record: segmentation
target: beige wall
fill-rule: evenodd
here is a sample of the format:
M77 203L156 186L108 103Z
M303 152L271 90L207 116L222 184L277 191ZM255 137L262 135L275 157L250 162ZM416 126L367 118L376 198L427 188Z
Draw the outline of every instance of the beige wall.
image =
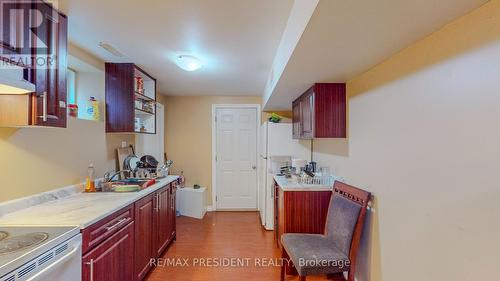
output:
M0 163L0 177L2 181L2 190L0 194L0 202L9 200L77 183L82 182L85 176L87 167L91 161L95 164L97 175L102 176L104 172L115 169L115 148L120 146L122 140L132 144L135 137L128 135L117 135L105 134L104 122L96 122L69 118L67 129L41 128L24 128L20 129L0 128L0 155L2 155ZM101 66L97 65L101 72L86 73L82 72L80 78L77 82L77 93L94 95L100 97L104 97L104 74ZM71 47L69 52L92 65L96 65L96 59L88 55L82 55L82 51Z
M212 144L211 140L212 136L211 126L212 104L261 104L262 100L261 97L236 97L214 96L191 96L187 97L167 96L163 96L159 99L165 106L165 150L169 159L174 161L172 172L177 175L183 170L187 180L187 185L199 184L208 188L207 197L208 202L211 206L211 187L212 179L211 175Z
M348 182L372 190L376 197L375 211L369 221L370 236L365 234L358 281L446 281L450 280L469 281L499 279L500 228L500 115L500 1L492 1L477 10L446 26L441 30L413 45L371 70L348 83L349 105L349 140L316 140L314 158L322 165L331 165L336 173L347 178Z

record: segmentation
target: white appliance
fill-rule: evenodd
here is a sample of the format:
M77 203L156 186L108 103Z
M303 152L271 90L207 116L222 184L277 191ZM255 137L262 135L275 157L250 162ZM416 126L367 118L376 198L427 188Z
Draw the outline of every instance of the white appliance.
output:
M259 188L259 208L262 225L268 230L274 230L274 203L273 180L273 175L278 172L280 162L283 162L288 156L288 159L295 158L308 159L309 162L311 155L310 146L310 141L304 141L294 140L292 136L292 123L279 123L265 122L261 127L259 156L259 170L258 174ZM274 158L278 161L273 161Z
M176 203L177 211L183 216L194 217L192 218L203 219L207 209L206 204L206 188L201 186L198 190L191 187L185 187L183 188L178 188L176 192Z
M76 281L81 280L82 266L82 238L78 227L73 227L55 226L51 227L31 226L0 226L0 281Z

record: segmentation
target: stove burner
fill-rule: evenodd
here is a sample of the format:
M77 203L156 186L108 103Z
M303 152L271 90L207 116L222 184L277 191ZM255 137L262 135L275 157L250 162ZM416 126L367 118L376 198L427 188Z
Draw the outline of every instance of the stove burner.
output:
M0 255L2 255L10 253L24 249L29 247L34 246L48 239L49 236L48 233L42 232L36 232L30 233L24 235L16 236L4 239L0 241Z
M3 240L9 236L9 235L8 233L4 231L0 231L0 241Z

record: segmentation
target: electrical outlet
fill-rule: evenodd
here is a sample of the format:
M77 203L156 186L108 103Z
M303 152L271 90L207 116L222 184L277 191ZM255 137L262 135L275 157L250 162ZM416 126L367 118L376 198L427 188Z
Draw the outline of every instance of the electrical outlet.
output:
M124 148L128 147L127 146L127 142L126 141L122 141L121 143L121 147Z

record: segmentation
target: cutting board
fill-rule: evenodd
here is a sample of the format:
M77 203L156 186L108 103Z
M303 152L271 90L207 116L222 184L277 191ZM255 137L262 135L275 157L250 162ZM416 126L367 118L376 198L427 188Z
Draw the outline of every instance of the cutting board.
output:
M132 147L128 146L129 147L121 148L117 148L117 154L119 166L119 170L123 170L124 168L124 162L125 158L134 153Z

